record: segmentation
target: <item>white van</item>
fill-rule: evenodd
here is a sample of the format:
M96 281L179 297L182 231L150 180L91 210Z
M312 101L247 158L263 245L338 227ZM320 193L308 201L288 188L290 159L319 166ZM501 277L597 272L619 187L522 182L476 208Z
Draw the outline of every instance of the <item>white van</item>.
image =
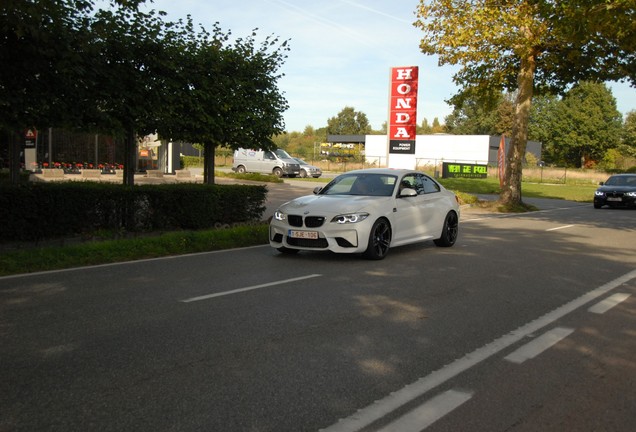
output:
M279 177L283 176L294 177L300 175L300 165L286 151L279 149L272 151L256 150L240 148L234 152L234 156L232 170L238 173L255 172L253 173L273 174Z

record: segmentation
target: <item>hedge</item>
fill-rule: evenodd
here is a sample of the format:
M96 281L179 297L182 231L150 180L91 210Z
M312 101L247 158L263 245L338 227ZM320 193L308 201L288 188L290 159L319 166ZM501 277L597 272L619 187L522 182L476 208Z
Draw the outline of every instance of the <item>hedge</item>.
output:
M188 183L178 184L125 186L94 182L61 182L51 183L0 184L0 241L37 240L73 235L84 235L104 230L132 232L145 232L182 229L191 230L212 228L219 225L260 221L265 209L267 189L261 185L205 185Z

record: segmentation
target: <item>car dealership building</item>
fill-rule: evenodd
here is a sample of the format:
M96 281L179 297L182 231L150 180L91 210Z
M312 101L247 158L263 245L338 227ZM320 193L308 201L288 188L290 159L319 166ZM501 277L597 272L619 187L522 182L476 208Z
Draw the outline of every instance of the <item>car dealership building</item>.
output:
M366 163L381 166L387 166L397 168L408 168L412 169L428 165L436 166L444 162L453 162L497 166L497 156L502 136L480 135L464 135L434 134L432 135L417 135L413 153L390 153L387 135L328 135L327 141L332 144L353 144L363 146ZM534 141L528 141L526 151L534 155L537 159L541 161L542 143ZM504 138L506 153L510 144L510 138Z

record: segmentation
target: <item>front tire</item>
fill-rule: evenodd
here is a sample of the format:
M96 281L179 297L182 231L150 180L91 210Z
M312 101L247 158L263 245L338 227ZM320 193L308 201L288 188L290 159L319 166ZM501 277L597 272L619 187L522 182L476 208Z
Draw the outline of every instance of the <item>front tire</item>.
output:
M282 169L277 167L275 169L274 167L273 174L277 177L282 177L283 173Z
M388 220L382 218L377 220L372 227L369 236L369 241L368 246L364 254L365 258L373 260L381 260L386 256L389 250L392 236L390 224L389 224Z
M301 169L300 172L300 177L302 178L306 178L308 176L306 171L303 169Z
M434 240L435 245L439 247L450 247L454 245L457 239L458 235L459 223L459 219L457 213L451 210L447 215L444 222L442 233L440 238Z
M240 165L239 165L236 170L236 171L238 174L242 174L246 173L246 168L244 166Z

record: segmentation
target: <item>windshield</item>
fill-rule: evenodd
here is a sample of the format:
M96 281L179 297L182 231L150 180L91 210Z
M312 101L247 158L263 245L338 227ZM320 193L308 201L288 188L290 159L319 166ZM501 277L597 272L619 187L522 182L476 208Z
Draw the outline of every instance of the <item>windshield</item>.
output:
M636 185L636 176L611 176L605 183L605 185L616 186Z
M277 149L274 153L281 158L285 159L292 159L292 158L285 150L281 149Z
M384 174L356 173L351 174L344 174L337 177L324 187L320 192L321 195L351 195L374 196L391 196L397 180L396 176Z

